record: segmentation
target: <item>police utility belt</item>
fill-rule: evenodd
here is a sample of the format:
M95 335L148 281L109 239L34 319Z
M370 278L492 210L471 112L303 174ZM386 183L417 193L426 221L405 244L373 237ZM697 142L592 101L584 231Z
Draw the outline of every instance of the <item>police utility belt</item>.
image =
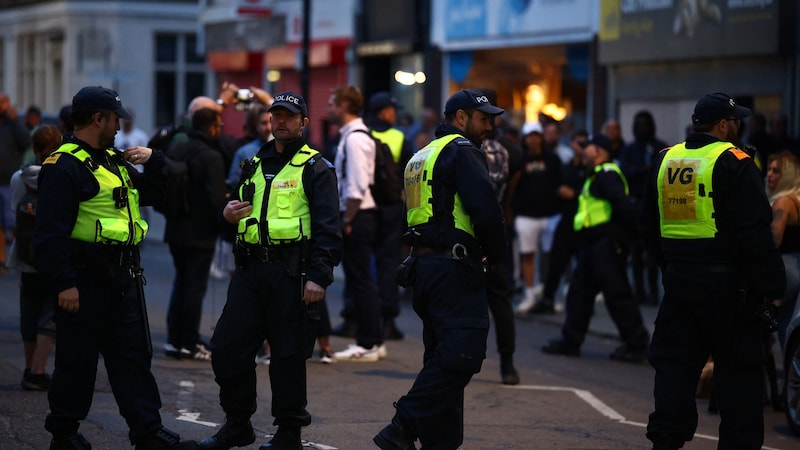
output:
M411 247L410 257L422 257L441 258L459 260L466 258L470 255L465 245L460 243L455 243L451 248L447 249L436 248L420 246L415 245Z
M276 246L269 247L265 246L248 244L237 242L234 246L234 254L237 267L250 262L258 262L265 263L279 261L284 261L296 258L300 256L301 250L300 246L296 245Z

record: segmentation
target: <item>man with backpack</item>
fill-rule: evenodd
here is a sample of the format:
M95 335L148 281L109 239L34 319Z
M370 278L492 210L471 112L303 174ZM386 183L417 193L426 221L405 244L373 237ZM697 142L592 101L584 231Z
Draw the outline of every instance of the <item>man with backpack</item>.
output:
M386 355L378 289L371 273L371 261L376 252L380 214L370 185L374 183L375 171L376 144L360 116L363 105L363 96L357 88L352 86L340 86L333 90L329 99L328 112L330 120L340 126L341 137L335 159L338 182L343 240L343 255L342 262L345 273L348 295L352 296L357 328L355 344L351 344L347 349L333 354L337 360L375 362Z
M379 213L379 233L377 237L376 264L377 279L381 314L384 325L384 335L387 340L400 340L405 336L395 323L395 319L399 314L399 291L395 278L395 269L402 261L402 235L405 223L403 198L402 173L405 166L413 155L413 148L411 143L399 129L395 128L398 105L396 98L388 92L378 92L370 97L368 104L368 112L364 120L372 135L388 147L391 159L383 162L376 154L376 177L373 187L385 182L384 190L393 190L397 195L375 195ZM381 179L381 171L393 171L398 176L392 177L387 176Z
M227 189L226 185L227 165L218 141L222 126L221 117L216 109L201 109L192 115L192 130L188 132L188 140L175 146L169 153L171 158L185 163L187 171L186 207L184 211L176 210L166 215L165 241L169 246L176 272L167 317L167 341L164 352L169 356L179 359L210 360L212 354L201 341L199 332L203 300L206 290L217 237L221 233L217 214L225 206Z

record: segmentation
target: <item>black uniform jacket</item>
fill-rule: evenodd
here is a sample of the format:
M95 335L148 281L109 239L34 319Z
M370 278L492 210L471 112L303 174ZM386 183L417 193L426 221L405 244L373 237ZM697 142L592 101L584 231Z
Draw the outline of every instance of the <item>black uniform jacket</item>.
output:
M307 163L302 176L303 185L309 202L311 225L310 253L306 271L308 279L323 287L330 285L333 280L333 268L340 263L342 243L337 182L334 166L324 158L314 158ZM301 137L285 145L283 153L277 152L274 140L267 143L259 150L256 156L261 159L262 169L265 175L278 173L306 143ZM230 235L235 235L237 225L228 223L222 219ZM240 200L238 188L232 195L232 199ZM264 192L264 198L268 199L269 193ZM272 185L267 181L267 190Z
M708 264L725 264L735 266L740 274L740 278L753 293L771 299L781 298L785 287L785 276L781 257L774 244L771 231L772 212L765 192L761 174L751 158L741 151L726 151L717 159L712 176L713 201L718 232L714 238L698 239L670 239L661 237L657 185L658 171L667 150L658 154L646 185L641 217L648 246L662 266L671 262L695 263L699 269ZM715 137L705 134L692 134L686 141L686 149L698 149L717 141Z
M43 164L39 177L39 195L34 238L36 269L43 275L51 288L57 292L76 286L75 262L78 255L86 244L70 238L78 215L79 203L95 196L99 191L99 185L96 178L86 166L76 158L66 155L61 155L54 164ZM139 192L140 205L144 206L151 205L165 194L167 182L163 169L164 158L161 152L154 150L151 157L145 164L143 173L139 172L131 165L124 161L134 186ZM106 156L105 150L91 148L88 144L74 138L68 138L64 141L75 143L88 152L96 164L109 168L113 165ZM120 154L116 159L118 163L123 162ZM116 168L111 168L112 172L116 172Z

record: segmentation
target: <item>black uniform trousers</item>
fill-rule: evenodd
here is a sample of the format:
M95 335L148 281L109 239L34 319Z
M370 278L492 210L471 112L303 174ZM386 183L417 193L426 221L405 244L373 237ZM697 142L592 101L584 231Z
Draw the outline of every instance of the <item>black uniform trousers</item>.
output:
M200 340L199 330L202 314L203 301L207 290L210 268L214 255L214 249L198 248L180 245L170 244L169 248L176 271L167 314L167 336L168 342L178 349L185 348L193 351Z
M612 236L600 236L583 243L579 252L577 263L566 301L566 315L562 330L563 337L568 344L580 346L584 341L594 309L595 297L599 292L603 293L605 303L611 317L619 331L622 339L632 351L643 351L648 347L649 335L643 324L643 320L638 305L633 299L628 279L625 272L626 262L626 253L617 251L617 246Z
M150 369L152 356L142 303L137 296L137 287L129 265L107 264L104 259L95 261L91 268L79 268L76 285L79 291L79 312L72 313L56 308L57 343L53 379L48 395L51 413L46 417L45 428L54 435L69 435L76 432L80 421L86 418L91 406L97 370L98 356L102 353L109 382L121 414L128 424L130 442L135 443L152 435L162 426L159 411L161 404L158 388Z
M669 433L685 441L691 440L697 426L698 416L695 401L696 389L701 371L710 354L714 359L714 389L720 416L718 449L761 449L764 433L763 413L764 401L763 365L764 361L763 331L755 315L756 301L743 301L742 295L737 293L737 277L734 271L711 272L701 265L682 265L668 262L663 275L665 294L656 319L653 337L649 352L649 359L656 372L654 389L655 411L650 415L647 433Z
M270 364L269 369L272 398L271 412L278 426L298 427L310 425L311 417L307 410L306 373L305 361L311 356L316 336L317 304L306 306L301 299L301 277L289 275L287 261L278 260L267 262L249 262L236 269L229 285L227 300L212 337L212 366L216 381L220 388L220 404L229 419L247 420L256 411L256 368L255 357L266 338L270 345Z
M415 264L413 286L413 304L415 311L422 320L424 349L423 366L410 390L397 401L397 417L407 432L419 440L425 450L446 449L450 450L458 448L463 440L463 411L464 389L474 374L479 372L484 359L489 323L484 274L480 262L471 258L456 260L443 257L417 257Z

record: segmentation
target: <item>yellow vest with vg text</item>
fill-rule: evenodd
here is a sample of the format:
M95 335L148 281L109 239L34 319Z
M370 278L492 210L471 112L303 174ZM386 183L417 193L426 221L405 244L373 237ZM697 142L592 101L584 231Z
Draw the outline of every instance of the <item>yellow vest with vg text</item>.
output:
M712 177L715 164L721 154L735 146L728 142L716 142L697 149L688 150L684 142L671 147L663 159L658 171L657 186L661 236L665 238L678 239L714 238L717 231L712 193Z
M85 242L92 242L110 245L137 245L144 239L148 230L148 223L141 218L139 207L139 193L134 187L125 165L116 165L120 175L93 161L89 153L74 143L66 143L54 152L43 164L55 163L61 155L68 155L81 161L97 180L99 185L99 191L94 197L80 202L75 225L71 233L71 238ZM119 202L120 208L115 197L115 189L119 193L121 188L127 188L127 201ZM105 150L113 163L114 150Z
M433 178L433 168L443 148L455 139L464 137L456 134L451 134L434 140L425 147L414 154L406 166L404 174L404 185L406 197L408 227L412 227L427 223L433 218L433 194L432 190ZM475 235L470 217L463 209L459 194L455 194L454 206L452 212L456 228L461 230L474 237Z
M592 196L590 192L591 185L595 179L597 173L610 170L616 172L623 182L625 189L625 193L629 195L629 190L626 178L620 169L615 163L607 162L595 167L594 172L584 183L583 187L578 200L578 210L575 215L573 221L573 227L575 231L600 225L611 221L612 213L612 207L608 200Z
M296 243L311 236L311 219L309 203L303 185L302 176L306 163L319 153L305 144L271 181L268 198L264 199L267 183L258 157L253 158L256 168L254 174L239 187L240 199L247 184L255 184L254 195L252 202L253 209L247 217L240 219L238 226L238 238L247 243L268 246Z
M404 139L404 135L403 132L395 128L390 128L384 131L378 131L372 130L371 134L376 138L387 144L391 151L394 162L399 164L401 156Z

